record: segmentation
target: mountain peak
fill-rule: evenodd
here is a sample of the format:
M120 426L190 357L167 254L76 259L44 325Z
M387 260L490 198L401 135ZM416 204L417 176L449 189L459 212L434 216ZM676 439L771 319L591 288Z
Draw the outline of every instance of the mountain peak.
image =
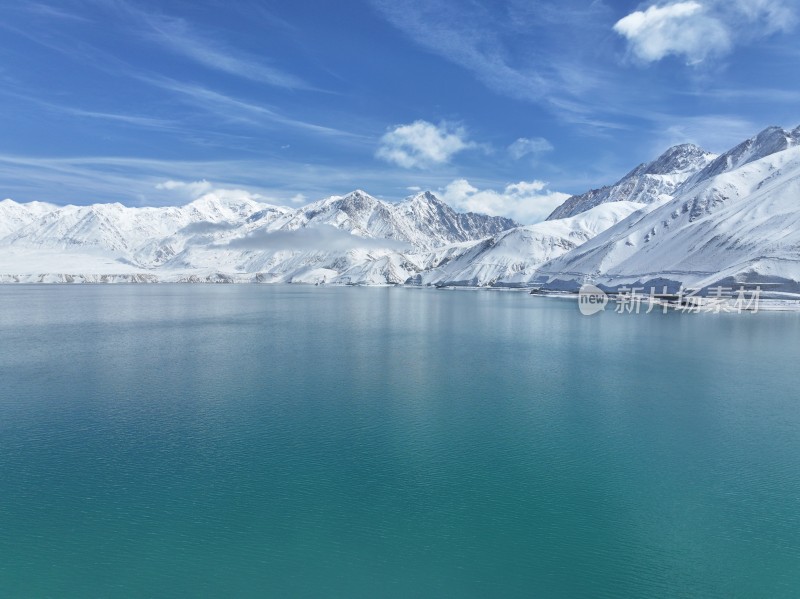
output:
M362 189L356 189L343 196L342 200L343 199L351 198L364 199L375 199L375 198Z
M413 202L446 206L446 204L432 192L430 190L426 190L407 197L404 201L404 203L411 203Z
M686 183L684 188L688 188L700 182L788 148L800 144L800 127L790 132L779 126L770 126L721 155L711 162L703 169L692 176Z
M694 144L688 143L673 146L667 150L655 160L648 164L645 170L645 174L660 174L662 175L684 173L688 171L695 172L706 165L717 156L709 152Z
M438 197L429 190L425 190L427 191L420 192L416 197L429 201L436 202L441 202Z
M661 201L675 193L678 187L691 176L707 167L717 156L693 144L686 143L671 147L653 161L638 166L613 185L591 190L583 194L570 197L550 214L547 220L555 220L574 216L601 204L610 202L627 201L645 204L650 204Z

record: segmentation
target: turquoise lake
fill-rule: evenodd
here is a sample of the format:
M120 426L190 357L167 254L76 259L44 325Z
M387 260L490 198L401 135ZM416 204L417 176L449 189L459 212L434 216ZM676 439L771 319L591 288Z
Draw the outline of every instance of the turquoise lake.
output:
M721 597L797 597L800 593L800 314L751 314L581 315L575 300L532 297L518 292L240 285L0 286L0 598L226 597Z

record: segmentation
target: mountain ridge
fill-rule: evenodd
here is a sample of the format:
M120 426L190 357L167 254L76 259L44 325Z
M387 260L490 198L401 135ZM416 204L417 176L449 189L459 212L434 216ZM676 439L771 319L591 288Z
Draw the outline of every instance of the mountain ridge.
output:
M322 199L299 208L275 206L243 196L209 193L181 207L134 208L116 204L61 206L39 202L23 204L7 200L0 202L0 282L78 282L153 281L360 284L402 284L432 286L523 287L575 291L588 280L610 290L632 285L691 286L698 288L741 282L770 284L774 290L800 294L800 131L769 127L718 156L689 143L671 147L653 161L640 164L614 185L571 197L544 222L522 226L507 218L457 212L431 192L421 192L394 203L381 200L361 190Z
M671 147L651 162L639 164L614 184L591 190L569 198L548 216L547 220L554 220L574 216L600 204L619 201L629 201L646 204L662 201L672 196L681 185L694 174L704 169L717 156L693 144L682 144Z

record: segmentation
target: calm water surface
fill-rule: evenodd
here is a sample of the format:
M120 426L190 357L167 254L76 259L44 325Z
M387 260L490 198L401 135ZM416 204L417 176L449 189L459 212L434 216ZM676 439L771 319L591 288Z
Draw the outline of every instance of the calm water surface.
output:
M798 597L800 583L800 316L794 314L581 316L574 302L498 292L249 286L161 285L153 286L0 286L0 597Z

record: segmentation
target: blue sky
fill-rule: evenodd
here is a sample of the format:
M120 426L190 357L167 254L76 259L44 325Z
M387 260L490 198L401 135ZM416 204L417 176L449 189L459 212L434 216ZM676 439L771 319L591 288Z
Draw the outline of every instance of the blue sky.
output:
M794 127L800 124L798 5L795 0L687 0L638 3L606 0L505 0L221 1L61 0L57 2L3 2L0 29L0 197L67 203L118 201L131 205L180 204L208 190L238 189L275 203L295 205L359 188L393 201L420 189L432 189L460 209L480 209L534 223L567 195L610 182L673 144L691 141L718 152L772 124Z

